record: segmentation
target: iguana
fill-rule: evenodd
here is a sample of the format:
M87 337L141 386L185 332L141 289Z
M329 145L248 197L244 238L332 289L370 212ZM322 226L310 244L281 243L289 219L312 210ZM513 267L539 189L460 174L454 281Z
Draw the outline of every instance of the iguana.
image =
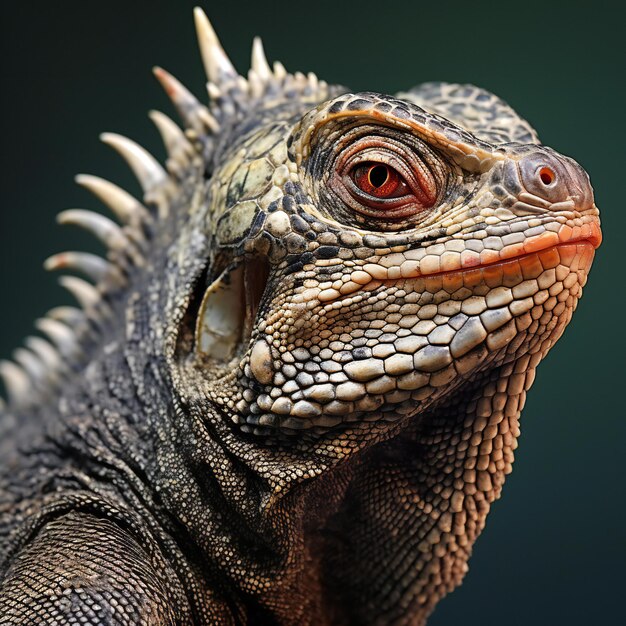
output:
M206 107L163 68L154 71L181 116L184 131L161 112L150 113L169 152L165 168L136 143L113 133L102 136L128 162L144 189L143 203L104 179L82 174L77 181L109 206L119 221L85 210L64 211L58 221L85 227L108 245L107 259L75 251L53 256L45 265L84 273L92 283L72 275L61 280L82 306L55 308L36 325L49 340L34 336L1 367L9 398L1 419L0 546L0 624L44 624L424 624L438 601L461 582L475 541L512 465L523 404L539 363L569 323L602 236L588 175L576 162L542 145L532 127L492 93L469 85L427 83L393 96L349 91L267 61L257 38L247 79L236 73L202 10L194 15L211 98Z

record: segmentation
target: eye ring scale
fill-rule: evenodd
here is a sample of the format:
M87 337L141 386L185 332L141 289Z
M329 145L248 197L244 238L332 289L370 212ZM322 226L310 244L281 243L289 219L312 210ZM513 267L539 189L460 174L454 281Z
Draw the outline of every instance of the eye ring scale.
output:
M335 192L357 213L377 220L393 222L413 217L434 206L440 194L441 182L426 161L414 151L392 140L384 140L379 137L368 137L358 141L342 154L335 165L336 179Z

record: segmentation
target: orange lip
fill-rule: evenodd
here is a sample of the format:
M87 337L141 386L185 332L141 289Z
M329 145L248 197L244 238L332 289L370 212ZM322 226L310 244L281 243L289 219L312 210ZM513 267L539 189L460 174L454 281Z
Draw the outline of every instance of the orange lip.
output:
M422 274L417 273L398 279L374 280L364 287L369 292L379 285L392 283L397 284L400 280L408 281L425 280L423 288L434 293L442 288L450 293L461 287L472 288L480 284L486 284L491 287L506 286L513 287L523 281L537 278L545 271L563 265L574 271L588 272L594 257L594 250L599 244L599 238L576 237L564 238L553 244L553 238L546 239L541 235L523 248L519 247L514 251L507 251L494 259L477 265L463 265L457 268Z
M568 244L590 244L596 250L602 242L602 233L598 222L594 221L580 226L571 227L564 224L557 232L550 231L531 237L520 243L508 246L499 251L491 250L483 250L478 257L465 258L461 257L461 263L459 269L473 269L544 251L557 246Z
M483 283L491 287L503 285L513 286L525 280L536 278L546 270L562 265L567 266L573 271L589 271L595 250L601 244L602 236L598 220L593 220L580 226L562 226L556 231L548 231L536 236L527 238L523 242L509 245L500 250L486 249L479 254L470 250L463 251L455 258L444 260L445 254L440 257L432 255L432 260L426 268L424 261L409 261L412 267L404 268L405 263L394 266L387 266L380 263L368 263L356 269L348 282L339 281L325 289L307 289L299 296L303 301L316 300L323 303L335 302L360 291L372 291L384 284L396 284L406 281L424 280L428 283L423 287L433 293L443 288L450 293L461 287L471 287Z

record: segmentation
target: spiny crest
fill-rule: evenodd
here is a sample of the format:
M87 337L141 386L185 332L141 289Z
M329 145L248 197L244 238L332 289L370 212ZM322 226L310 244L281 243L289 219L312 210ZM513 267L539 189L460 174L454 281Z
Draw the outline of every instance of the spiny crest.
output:
M0 375L3 379L10 407L30 407L56 389L71 372L76 370L87 357L88 347L97 341L99 330L111 315L110 297L126 287L135 268L143 265L151 234L157 221L166 217L172 198L176 196L181 178L192 168L201 167L214 138L227 126L235 123L262 98L282 95L288 97L325 96L329 86L312 74L288 73L281 63L268 64L260 38L256 37L252 45L251 65L246 78L238 74L225 52L204 12L196 7L194 18L201 55L208 81L209 106L204 105L177 79L162 68L154 67L154 74L171 100L181 119L183 129L159 110L148 113L160 133L167 152L165 168L146 150L130 139L113 133L104 133L100 139L119 153L133 171L143 190L143 203L108 180L81 173L75 181L110 208L117 221L95 212L81 209L65 210L58 215L58 223L76 225L90 232L107 247L106 259L90 253L71 251L56 254L46 260L43 266L48 270L67 270L81 274L88 280L71 275L60 276L59 283L73 295L80 307L55 307L34 324L42 335L29 337L13 354L13 361L0 361Z

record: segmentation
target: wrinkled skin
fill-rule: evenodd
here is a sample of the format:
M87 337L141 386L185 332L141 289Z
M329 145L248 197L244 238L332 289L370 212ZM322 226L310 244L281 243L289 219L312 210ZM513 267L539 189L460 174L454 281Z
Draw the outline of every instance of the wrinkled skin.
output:
M48 435L30 437L26 451L12 456L0 487L1 609L12 624L53 623L81 615L95 623L136 624L423 624L439 600L461 582L475 541L512 465L522 407L537 366L570 321L600 239L598 214L587 175L576 162L540 144L532 128L499 99L478 88L430 83L394 97L371 93L347 94L341 88L270 89L251 107L233 91L231 111L222 103L219 135L195 143L196 158L175 169L151 231L143 265L130 272L129 285L109 296L110 316L88 348L85 371L55 392L62 400L15 409ZM404 173L410 200L373 204L359 191L363 164L379 163Z

